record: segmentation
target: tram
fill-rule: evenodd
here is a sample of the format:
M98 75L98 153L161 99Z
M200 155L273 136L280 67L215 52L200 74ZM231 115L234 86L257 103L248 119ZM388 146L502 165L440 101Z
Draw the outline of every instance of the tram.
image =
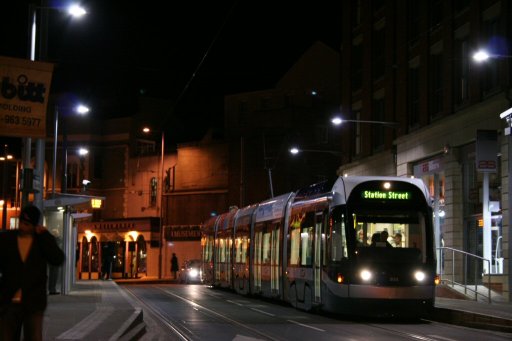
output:
M317 184L238 209L234 208L209 220L203 225L201 238L203 283L216 287L231 289L240 294L260 296L287 302L296 308L307 311L317 310L335 313L374 316L397 316L418 317L425 316L433 309L435 298L435 287L439 279L436 274L433 228L433 214L427 189L421 180L398 177L339 177L335 182Z

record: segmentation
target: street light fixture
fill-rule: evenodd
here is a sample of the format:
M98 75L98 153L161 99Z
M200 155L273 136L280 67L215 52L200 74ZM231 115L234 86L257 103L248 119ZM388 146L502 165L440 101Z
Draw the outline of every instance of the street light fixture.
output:
M343 155L342 154L341 152L330 150L304 149L294 146L289 149L289 151L292 155L296 155L303 152L320 153L325 153L334 155L339 156Z
M482 50L479 50L473 54L473 60L478 63L486 62L488 60L492 58L512 58L512 55L496 54L489 53L489 52L484 49L480 49Z
M362 123L375 124L379 124L392 127L399 125L399 123L397 122L380 121L364 120L356 120L344 119L339 116L336 116L331 119L331 123L332 123L337 126L340 125L345 122Z
M36 170L34 173L34 178L38 178L39 182L36 189L36 197L35 204L42 210L43 175L44 163L44 139L40 138L36 140ZM62 8L45 6L37 6L34 4L29 4L29 21L30 25L29 56L31 61L36 61L37 21L37 10L60 10ZM28 171L31 158L31 138L24 138L23 165L24 171L23 173L24 183L33 180L26 177L32 177L31 172ZM47 27L43 26L44 34L41 33L39 47L39 59L44 59L47 47ZM84 8L77 4L73 4L68 7L68 14L76 18L82 17L87 13ZM28 199L28 193L24 191L22 199L22 205L25 205Z

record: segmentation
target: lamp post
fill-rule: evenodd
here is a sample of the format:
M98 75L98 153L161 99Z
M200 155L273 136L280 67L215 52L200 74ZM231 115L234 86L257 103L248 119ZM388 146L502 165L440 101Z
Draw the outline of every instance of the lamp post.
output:
M159 218L159 244L158 267L158 278L161 279L162 277L163 257L162 253L163 249L163 204L164 180L164 162L165 140L165 133L162 129L161 134L161 151L159 165L159 175L160 179L159 188L159 206L158 210ZM142 130L144 134L149 134L152 130L148 127L144 127Z
M59 106L55 105L54 126L54 136L53 157L52 180L52 196L55 197L56 170L57 156L58 129L59 123ZM68 181L67 180L67 149L65 143L65 130L63 130L63 148L64 152L63 165L64 169L63 174L63 181ZM87 114L90 110L88 107L82 104L78 104L74 109L75 112L81 115ZM65 183L63 182L61 185L61 193L65 193Z
M33 177L37 180L35 190L36 194L35 203L42 211L43 182L44 156L44 139L36 139L36 165ZM29 28L30 32L29 49L29 59L35 62L36 58L37 23L37 10L60 10L60 8L45 6L37 6L31 3L29 6ZM24 138L23 166L24 170L23 175L25 184L33 180L26 178L32 175L29 169L31 155L31 138ZM41 16L41 22L45 22L43 26L44 31L39 40L39 59L44 59L46 54L47 34L47 19ZM80 17L86 14L86 11L80 6L73 4L68 9L68 14L74 17ZM23 190L22 205L25 205L28 200L28 194L26 189ZM46 4L47 0L42 3Z

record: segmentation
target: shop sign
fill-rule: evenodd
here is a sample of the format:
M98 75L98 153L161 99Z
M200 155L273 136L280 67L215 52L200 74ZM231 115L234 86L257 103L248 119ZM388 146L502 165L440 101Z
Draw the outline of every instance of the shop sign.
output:
M0 56L0 130L4 136L42 138L46 137L46 116L48 100L53 70L53 64Z
M477 130L476 151L476 167L477 171L482 172L490 172L495 173L497 170L497 155L498 149L497 134L497 130Z
M171 241L195 241L195 240L199 241L201 238L201 233L200 226L196 225L187 225L183 226L167 226L165 229L165 239Z

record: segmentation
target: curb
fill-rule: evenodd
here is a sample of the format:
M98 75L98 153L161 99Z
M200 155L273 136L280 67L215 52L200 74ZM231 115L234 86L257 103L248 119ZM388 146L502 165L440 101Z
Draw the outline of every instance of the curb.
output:
M136 308L134 312L131 315L123 324L117 332L109 338L109 341L121 340L123 341L138 340L145 332L145 324L143 318L143 310L140 308Z
M463 311L455 310L444 308L435 308L429 319L434 321L451 324L474 328L501 332L512 333L512 324L511 320L498 317Z

